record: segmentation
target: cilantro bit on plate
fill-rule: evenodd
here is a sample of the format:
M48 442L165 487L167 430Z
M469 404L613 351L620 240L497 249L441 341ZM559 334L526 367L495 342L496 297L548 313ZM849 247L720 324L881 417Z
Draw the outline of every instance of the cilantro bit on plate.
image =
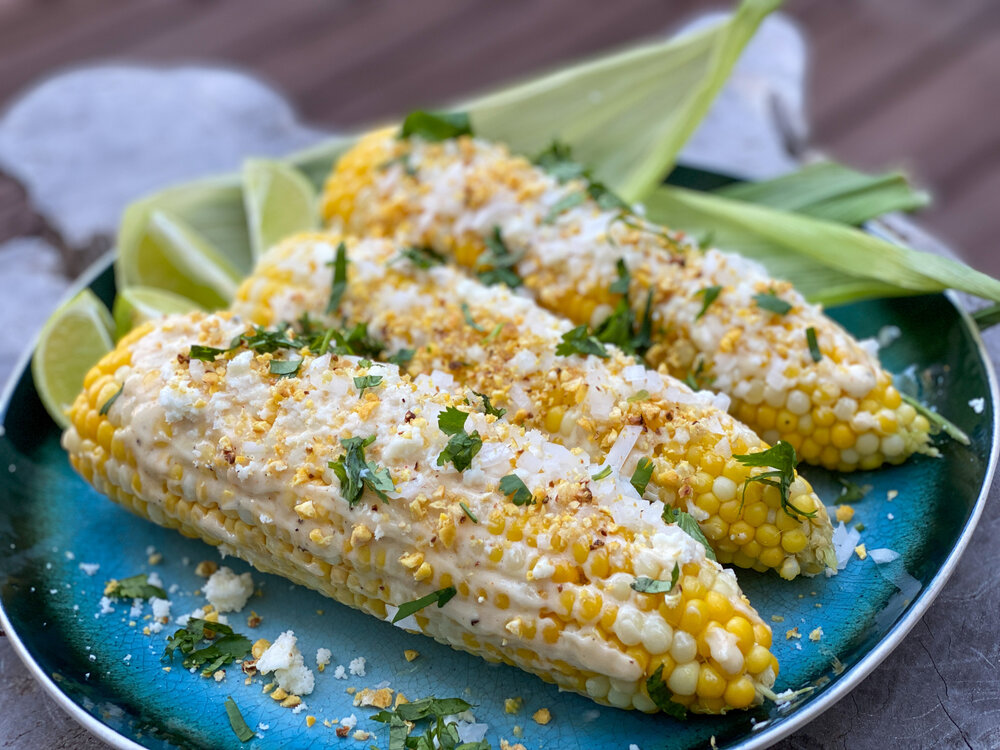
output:
M183 629L177 631L169 638L163 654L165 660L171 660L178 649L184 655L183 666L187 669L202 667L201 674L207 676L238 659L244 659L251 651L251 641L243 635L235 633L230 626L197 618L190 618ZM209 642L208 646L198 647L203 641Z
M231 726L234 732L240 741L244 743L252 739L256 736L253 730L251 730L244 719L240 710L232 697L227 697L224 704L227 715Z
M147 600L154 597L166 600L167 595L163 588L148 584L148 574L139 574L119 580L113 579L105 584L104 595L113 599L140 599Z

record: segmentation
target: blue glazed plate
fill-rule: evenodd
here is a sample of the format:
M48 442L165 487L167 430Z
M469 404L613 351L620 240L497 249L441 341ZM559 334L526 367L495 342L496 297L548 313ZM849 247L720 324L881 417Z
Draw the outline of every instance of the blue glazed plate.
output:
M222 683L187 673L176 661L169 672L161 654L172 624L159 634L143 635L148 608L134 617L125 603L102 615L98 604L106 579L156 571L169 589L175 617L205 604L193 569L201 559L217 560L216 550L136 518L98 494L73 473L59 444L59 431L47 416L35 392L27 359L21 363L0 404L0 623L27 666L64 709L101 738L117 747L265 748L346 746L386 748L387 731L368 719L374 709L355 708L347 689L387 684L411 698L460 696L471 703L495 748L502 737L514 742L522 728L525 746L561 750L581 747L704 748L713 736L718 747L762 748L808 722L855 687L901 641L941 590L968 542L982 509L997 456L997 391L993 369L973 323L948 297L939 295L858 303L829 313L859 338L875 336L886 326L898 326L902 335L880 352L885 366L910 381L911 389L969 433L971 446L940 439L941 458L915 457L904 465L856 475L851 480L873 488L855 508L867 549L892 549L901 557L884 565L854 557L839 576L783 582L772 576L739 571L740 584L765 619L772 622L781 670L776 689L815 687L789 705L769 705L723 717L694 717L686 722L601 707L510 667L494 666L371 618L276 577L252 572L260 592L232 622L238 631L270 639L292 628L310 667L317 648L330 648L334 657L299 715L280 707L232 666ZM223 706L231 695L260 736L242 745L231 729ZM109 257L81 280L109 304L115 292ZM369 741L341 740L323 722L353 715L372 736ZM840 493L833 474L806 466L803 472L828 504ZM333 670L359 656L366 658L366 675L337 681ZM524 708L514 715L504 712L504 698L521 696ZM533 711L548 707L553 721L544 727L531 720ZM244 620L251 608L263 618L259 627L250 631ZM240 573L250 568L232 558L225 563ZM421 657L408 663L403 650L418 649ZM158 565L148 563L153 550L163 555ZM304 724L307 714L320 720L310 729ZM91 576L80 563L100 565ZM792 627L803 637L786 639ZM807 636L822 627L818 642Z

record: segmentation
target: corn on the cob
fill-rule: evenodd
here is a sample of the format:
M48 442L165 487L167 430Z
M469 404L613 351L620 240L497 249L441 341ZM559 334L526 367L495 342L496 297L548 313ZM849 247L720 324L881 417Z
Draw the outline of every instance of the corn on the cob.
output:
M359 235L398 235L403 241L426 245L470 268L483 265L487 239L497 228L512 255L518 258L515 268L525 286L542 305L579 323L599 324L621 297L608 290L620 258L631 272L630 298L636 316L642 314L647 290L652 292L651 314L656 334L646 360L681 378L692 377L732 397L731 412L770 443L789 442L805 461L841 471L875 468L884 462L899 463L915 452L931 453L928 421L903 400L873 352L803 299L787 282L773 281L757 263L717 250L700 251L692 243L625 210L580 178L562 183L524 158L511 156L505 147L465 137L438 143L396 138L392 132L372 133L340 159L326 186L323 202L324 218Z
M509 411L508 420L546 431L568 448L582 448L595 461L610 453L614 470L628 478L643 457L655 463L648 491L663 502L694 515L721 562L762 570L774 569L787 579L838 567L831 542L832 529L825 507L804 479L795 477L784 505L778 488L746 481L765 470L740 463L732 456L764 450L769 447L725 411L727 397L694 392L668 375L650 371L614 347L606 347L607 357L555 354L571 324L503 286L486 287L449 266L418 267L389 240L347 240L348 284L336 312L327 313L338 235L306 234L287 239L267 252L237 292L233 310L260 326L298 319L304 312L324 325L367 323L369 331L391 351L407 347L415 352L407 367L412 375L440 370Z
M232 339L248 330L238 317L192 314L145 324L128 336L89 373L63 439L74 468L95 487L143 517L223 548L265 571L274 572L383 619L400 605L433 592L452 593L413 615L415 628L453 647L519 667L607 705L656 712L646 681L660 674L673 701L700 713L747 707L769 692L777 671L768 628L740 592L734 575L706 557L704 548L631 491L627 482L594 483L590 460L547 441L543 435L474 410L465 419L466 438L477 433L482 445L464 472L435 460L450 442L438 420L443 411L464 405L460 394L440 390L428 376L412 380L393 367L351 357L267 348L261 354ZM642 593L631 586L643 577L668 582L679 576L667 593ZM504 497L501 477L518 474L529 497ZM362 455L348 456L338 472L328 463L344 455L349 437ZM357 376L381 376L360 395ZM302 358L295 372L278 363Z

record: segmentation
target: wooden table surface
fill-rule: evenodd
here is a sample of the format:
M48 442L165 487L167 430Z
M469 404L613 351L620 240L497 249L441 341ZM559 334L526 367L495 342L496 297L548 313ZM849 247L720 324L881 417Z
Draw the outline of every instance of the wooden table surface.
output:
M41 76L78 63L112 59L145 62L197 61L232 64L257 73L291 99L307 122L326 127L350 126L454 97L557 63L652 35L718 4L686 0L506 0L502 2L433 0L0 0L0 108ZM814 143L852 165L873 168L904 165L936 196L935 206L919 216L921 223L946 239L973 265L1000 276L1000 254L993 252L993 238L1000 233L1000 127L1000 4L992 0L791 0L785 11L799 21L812 47L808 105ZM898 651L845 701L781 747L1000 747L1000 683L996 667L1000 654L995 635L997 586L989 532L1000 524L1000 515L988 509L970 550L944 595ZM99 747L40 695L30 703L38 709L0 721L0 747ZM0 174L0 240L47 231L15 182ZM0 641L0 673L5 679L0 709L19 707L38 690Z

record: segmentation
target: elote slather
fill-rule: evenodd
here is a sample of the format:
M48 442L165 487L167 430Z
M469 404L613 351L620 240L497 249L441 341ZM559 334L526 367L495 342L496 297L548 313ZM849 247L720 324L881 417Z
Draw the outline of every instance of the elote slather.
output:
M618 475L629 478L644 458L654 462L648 494L695 516L721 562L763 570L773 569L786 578L837 568L827 510L804 479L794 475L784 502L778 487L747 481L766 469L744 465L733 456L766 450L768 446L725 411L728 398L692 390L668 375L650 371L613 346L604 347L604 357L556 353L572 324L501 285L487 287L450 266L430 263L427 256L401 253L401 248L388 240L345 240L347 285L335 311L327 312L339 235L305 234L290 238L268 251L237 292L233 310L256 324L268 326L299 319L304 313L323 326L363 323L387 353L409 348L414 353L407 366L411 375L440 371L508 411L507 420L546 431L568 448L582 448L596 462L605 457Z
M620 259L632 275L628 298L636 318L643 316L649 291L653 341L646 355L648 363L731 396L731 412L771 444L781 440L791 444L804 461L842 471L875 468L884 462L899 463L915 452L931 453L928 420L903 400L873 350L855 340L785 282L772 280L757 263L713 249L702 251L681 236L651 224L564 159L557 149L547 155L547 171L499 146L466 136L434 143L381 130L371 134L340 159L326 186L322 204L325 220L361 236L396 236L405 242L428 247L480 272L503 267L544 306L577 322L596 327L608 318L622 295L611 290ZM500 259L489 245L501 242L506 252Z
M213 544L254 564L384 619L425 596L434 601L413 614L412 626L452 647L515 665L602 703L652 712L675 703L701 713L750 706L772 686L778 665L770 652L771 631L740 593L734 574L706 558L704 546L660 517L659 508L640 499L626 482L595 482L589 477L598 467L544 437L465 405L460 394L443 391L429 376L412 380L394 367L334 354L314 355L285 333L249 328L236 317L195 313L145 324L129 335L89 373L62 441L76 470L102 492L142 516Z

